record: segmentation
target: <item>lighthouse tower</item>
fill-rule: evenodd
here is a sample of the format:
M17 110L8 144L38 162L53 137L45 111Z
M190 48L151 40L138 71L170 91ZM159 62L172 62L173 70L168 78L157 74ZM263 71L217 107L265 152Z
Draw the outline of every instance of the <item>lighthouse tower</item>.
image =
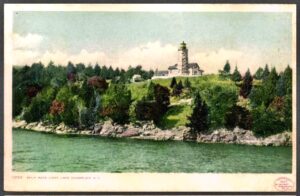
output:
M186 46L186 43L183 41L180 45L178 51L178 67L181 71L181 75L182 74L184 75L189 73L188 66L188 50Z

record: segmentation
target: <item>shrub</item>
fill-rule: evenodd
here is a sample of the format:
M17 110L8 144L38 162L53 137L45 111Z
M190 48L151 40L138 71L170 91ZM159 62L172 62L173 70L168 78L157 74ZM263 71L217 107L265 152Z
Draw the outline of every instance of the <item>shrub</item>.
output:
M235 105L232 107L226 112L225 117L225 127L229 129L232 129L238 126L238 127L249 130L252 126L252 117L249 111L246 109L240 106Z

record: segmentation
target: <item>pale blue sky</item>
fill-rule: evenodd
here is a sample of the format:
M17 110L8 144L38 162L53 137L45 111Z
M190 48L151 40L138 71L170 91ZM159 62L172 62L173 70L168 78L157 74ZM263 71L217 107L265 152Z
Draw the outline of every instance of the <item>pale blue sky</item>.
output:
M256 66L268 63L274 66L285 66L291 63L292 32L291 13L243 13L239 12L233 13L221 13L195 12L191 13L183 12L123 12L15 12L14 18L13 32L25 38L28 34L36 34L43 37L38 47L38 53L41 57L46 51L50 54L57 51L63 51L67 56L79 54L83 50L87 50L88 53L104 53L104 56L96 61L103 59L103 63L117 64L121 62L135 64L143 64L143 62L138 62L128 61L122 54L130 50L137 51L133 49L138 47L141 51L152 47L151 43L158 43L153 47L161 47L156 50L168 49L172 50L172 46L177 47L179 43L183 40L188 43L191 59L198 62L209 69L215 63L203 58L219 54L222 55L222 60L227 59L233 61L232 64L246 64L245 57L249 58L249 65L242 66L251 66L250 62ZM170 61L162 60L161 66L158 57L153 62L146 58L144 62L152 68L156 66L165 68L171 63L178 59L173 59L170 51ZM216 66L222 66L219 61L215 61ZM111 59L118 58L118 63ZM143 61L140 57L135 61ZM129 53L126 58L131 58ZM104 58L109 55L109 60Z

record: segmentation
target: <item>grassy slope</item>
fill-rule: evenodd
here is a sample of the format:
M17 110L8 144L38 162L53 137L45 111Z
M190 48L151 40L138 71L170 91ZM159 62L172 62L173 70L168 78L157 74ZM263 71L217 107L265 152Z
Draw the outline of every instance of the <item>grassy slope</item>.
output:
M182 104L178 105L171 105L168 111L163 117L160 123L160 127L168 129L174 127L185 125L187 122L187 116L191 115L192 110L191 105ZM236 85L231 80L227 79L221 79L216 75L204 75L206 76L193 77L189 77L189 80L194 88L202 90L208 87L217 85L228 88L233 88L237 90ZM133 99L138 100L145 96L147 92L147 83L150 81L143 81L145 82L133 83L129 84L128 87L131 90ZM167 87L169 87L171 81L171 77L167 79L156 79L152 80L153 82L161 85ZM178 98L171 97L171 104L176 104L180 99ZM176 77L177 83L180 80L184 81L186 77Z

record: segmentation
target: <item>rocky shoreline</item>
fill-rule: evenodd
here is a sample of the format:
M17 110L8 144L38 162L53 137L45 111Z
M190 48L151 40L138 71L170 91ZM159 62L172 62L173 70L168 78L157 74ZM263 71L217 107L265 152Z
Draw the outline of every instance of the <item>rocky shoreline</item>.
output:
M29 129L34 131L61 134L95 135L105 137L128 138L152 140L165 141L165 140L192 141L202 143L219 143L238 144L262 146L291 146L292 142L292 133L287 131L278 134L269 136L264 138L255 136L251 130L244 130L236 127L234 130L220 129L208 133L202 134L203 133L197 135L192 133L188 127L181 126L167 130L163 130L157 127L151 122L141 122L138 124L132 125L134 124L120 125L114 124L110 121L105 121L105 122L96 124L88 129L80 130L77 128L72 128L67 126L62 123L58 125L47 124L42 122L27 123L24 121L17 121L13 120L13 128Z

